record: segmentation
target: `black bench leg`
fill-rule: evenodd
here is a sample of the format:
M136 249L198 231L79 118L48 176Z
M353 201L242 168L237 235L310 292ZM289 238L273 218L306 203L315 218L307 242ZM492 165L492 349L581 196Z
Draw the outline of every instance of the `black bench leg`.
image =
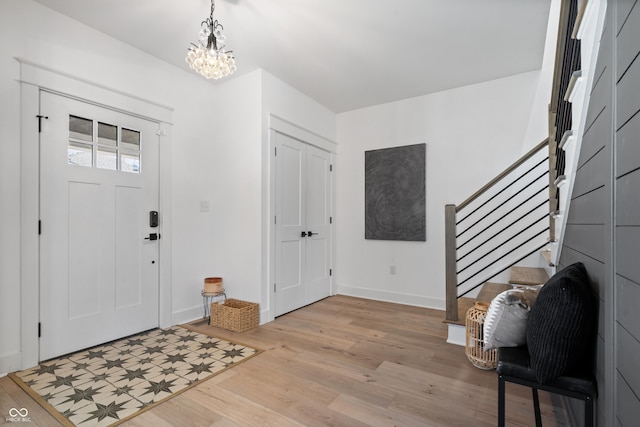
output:
M533 400L534 406L534 410L536 425L536 427L542 427L541 417L540 410L539 401L538 390L534 387L532 387Z
M593 427L594 425L594 402L592 397L591 396L587 396L585 400L585 427Z
M498 377L499 381L498 390L498 427L505 427L505 382L503 377L500 374Z

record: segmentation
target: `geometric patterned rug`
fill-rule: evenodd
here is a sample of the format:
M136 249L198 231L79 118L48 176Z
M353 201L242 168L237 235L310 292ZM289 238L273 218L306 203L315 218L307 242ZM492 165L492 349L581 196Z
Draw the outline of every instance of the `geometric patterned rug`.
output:
M189 330L179 326L166 329L157 329L44 362L35 367L8 375L64 425L88 427L116 425L140 413L206 379L256 355L260 352L253 348L236 344Z

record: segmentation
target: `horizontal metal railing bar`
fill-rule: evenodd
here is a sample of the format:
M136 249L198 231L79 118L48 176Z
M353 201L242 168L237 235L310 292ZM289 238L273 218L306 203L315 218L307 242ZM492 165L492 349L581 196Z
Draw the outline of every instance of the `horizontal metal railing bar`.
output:
M495 206L493 210L487 213L465 229L455 236L458 238L481 222L497 210L519 195L532 186L542 178L546 175L549 175L547 170L540 175L536 177L531 181L527 184L523 186L516 192L509 197L502 201L502 202ZM534 197L531 195L525 202ZM534 196L538 194L537 192Z
M539 245L534 249L514 262L508 265L499 271L486 278L473 287L467 290L461 294L459 294L457 298L463 297L477 288L482 285L490 279L502 273L524 259L543 248L547 244L546 243Z
M503 255L495 260L493 263L486 266L464 280L458 283L458 287L471 279L479 274L483 271L490 267L497 262L521 247L528 243L535 238L549 230L548 226L533 236L526 240Z
M484 241L459 258L456 259L456 262L460 262L466 257L471 254L484 245L494 239L505 230L516 223L533 213L536 209L541 207L545 203L543 202L519 218L508 226L498 232L494 235L488 238ZM536 223L540 221L539 218L531 223L528 227L521 231L523 231L529 228ZM541 218L547 218L549 214L545 212L545 214Z
M539 222L548 218L548 214L546 213L520 231L519 233L515 234L508 239L504 241L500 244L479 257L473 262L468 265L457 272L459 274L461 273L471 266L506 244L534 226L539 223ZM456 260L457 263L482 246L494 239L495 235L486 240L478 246L466 254Z
M518 219L510 224L502 230L496 234L496 236L516 223L528 215L536 209L539 208L550 201L546 197L545 200L526 213ZM472 241L480 235L495 225L497 224L494 222L486 227L482 230L456 248L457 251ZM548 184L541 189L526 201L532 200L534 196L536 196L549 188ZM520 205L515 207L506 213L502 217L503 219L518 209Z
M460 224L465 220L470 217L475 213L509 188L514 185L523 178L542 164L549 161L549 156L546 157L517 178L511 182L472 211L463 218L459 220L456 225ZM545 171L538 179L545 175L549 173L548 168Z
M537 145L528 152L522 157L489 182L460 204L456 206L457 213L486 191L499 181L528 160L531 157L544 147L548 145L550 139L546 138L546 139Z

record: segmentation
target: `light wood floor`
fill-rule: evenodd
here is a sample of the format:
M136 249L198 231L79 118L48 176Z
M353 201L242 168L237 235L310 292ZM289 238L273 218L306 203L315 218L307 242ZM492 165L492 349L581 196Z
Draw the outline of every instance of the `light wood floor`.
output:
M497 379L495 371L484 371L471 366L464 354L464 348L446 343L446 326L442 322L444 312L343 296L335 296L281 317L270 323L239 335L209 326L204 322L192 324L192 329L266 350L262 354L209 380L126 422L125 426L283 426L296 425L371 426L497 426ZM58 425L55 420L7 377L0 379L0 409L29 407L30 426ZM507 426L535 426L530 389L507 383ZM564 411L555 412L549 394L540 391L543 426L566 426ZM0 412L0 426L8 415Z

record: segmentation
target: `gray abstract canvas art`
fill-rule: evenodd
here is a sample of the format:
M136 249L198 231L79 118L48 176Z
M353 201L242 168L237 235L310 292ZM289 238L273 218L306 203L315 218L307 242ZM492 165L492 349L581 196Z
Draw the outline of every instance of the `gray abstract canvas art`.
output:
M365 156L365 239L382 240L417 241L426 241L426 144L413 145L366 151Z

